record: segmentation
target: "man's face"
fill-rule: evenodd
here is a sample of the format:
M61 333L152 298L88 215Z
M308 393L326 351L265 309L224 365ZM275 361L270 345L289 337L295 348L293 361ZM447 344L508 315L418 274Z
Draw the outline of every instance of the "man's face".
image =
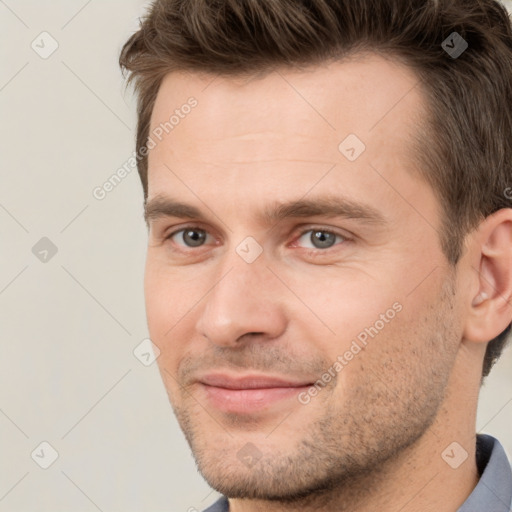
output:
M305 72L282 70L245 82L239 79L176 73L167 76L160 89L152 116L151 133L193 96L198 105L180 110L179 121L149 153L149 203L158 198L194 206L202 218L160 215L151 207L145 288L150 337L162 352L157 362L174 410L204 477L215 489L231 497L287 498L325 489L382 465L418 439L433 422L441 404L462 332L454 278L439 244L441 210L433 192L413 169L409 138L424 110L416 77L406 68L375 56L322 66ZM277 206L299 201L309 203L293 211L276 210ZM340 210L337 215L322 213L327 197ZM263 214L277 211L288 215L267 217ZM318 212L305 207L319 203Z

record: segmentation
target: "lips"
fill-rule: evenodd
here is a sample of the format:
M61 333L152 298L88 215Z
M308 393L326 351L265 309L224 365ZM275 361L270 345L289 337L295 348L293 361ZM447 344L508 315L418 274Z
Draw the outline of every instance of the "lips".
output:
M249 375L234 377L228 376L224 374L210 374L198 379L202 383L211 386L235 390L250 389L283 388L291 388L307 386L312 384L310 381L293 381L280 378L270 377L258 375Z
M287 403L296 407L299 403L296 398L298 394L313 384L308 380L293 380L277 377L253 374L238 376L223 374L209 374L197 379L208 403L216 409L224 413L252 414L279 410L275 406L280 405L279 412Z

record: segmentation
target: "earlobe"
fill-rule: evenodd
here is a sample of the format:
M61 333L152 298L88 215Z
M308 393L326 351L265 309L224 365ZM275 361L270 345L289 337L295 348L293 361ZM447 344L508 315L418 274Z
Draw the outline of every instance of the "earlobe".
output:
M475 280L473 289L478 290L471 299L463 337L472 342L488 342L500 334L512 322L512 209L502 209L487 218L481 223L473 240L473 249L474 259L471 265Z

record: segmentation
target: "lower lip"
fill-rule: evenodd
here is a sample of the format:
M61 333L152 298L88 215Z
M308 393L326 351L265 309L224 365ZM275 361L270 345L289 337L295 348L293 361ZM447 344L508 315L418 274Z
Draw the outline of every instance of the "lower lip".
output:
M291 387L261 388L255 389L229 389L201 384L206 394L208 401L216 408L225 412L240 413L250 413L264 410L272 405L287 399L296 398L298 394L308 389L311 386Z

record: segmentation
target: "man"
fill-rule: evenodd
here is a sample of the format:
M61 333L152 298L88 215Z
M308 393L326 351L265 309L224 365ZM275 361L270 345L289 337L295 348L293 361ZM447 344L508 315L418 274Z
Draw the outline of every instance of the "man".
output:
M121 52L120 65L129 72L139 97L137 147L149 234L145 287L149 335L160 351L159 368L173 408L205 481L224 496L207 511L370 511L503 512L512 510L512 472L501 444L491 436L474 434L478 389L505 345L512 318L512 27L505 9L495 0L279 0L157 0Z

